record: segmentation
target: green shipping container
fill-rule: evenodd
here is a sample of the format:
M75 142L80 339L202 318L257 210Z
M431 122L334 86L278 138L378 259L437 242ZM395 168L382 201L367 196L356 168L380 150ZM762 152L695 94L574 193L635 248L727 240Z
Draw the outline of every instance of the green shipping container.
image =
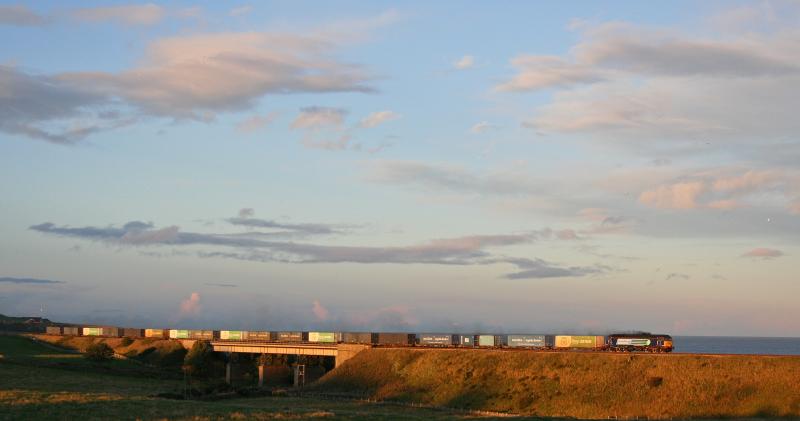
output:
M83 330L83 336L98 336L102 335L102 329L97 327L84 327Z
M220 331L220 339L225 340L242 340L247 339L247 332L243 331L228 331L222 330L224 331Z
M169 333L169 337L172 339L188 339L189 337L189 330L181 330L171 329Z
M336 341L335 333L331 332L309 332L308 337L309 342L313 342L332 343Z

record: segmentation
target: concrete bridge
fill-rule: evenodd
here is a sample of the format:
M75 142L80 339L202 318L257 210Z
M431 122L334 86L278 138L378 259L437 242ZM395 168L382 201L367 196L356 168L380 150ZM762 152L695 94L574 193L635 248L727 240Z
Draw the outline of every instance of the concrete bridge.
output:
M339 367L343 362L351 358L361 351L371 347L370 345L348 344L293 343L258 342L242 341L211 341L214 352L259 354L301 355L333 357L335 361L335 367ZM263 386L264 374L264 366L259 364L259 386ZM226 379L230 384L230 362L226 368ZM183 346L191 349L191 344L184 341Z

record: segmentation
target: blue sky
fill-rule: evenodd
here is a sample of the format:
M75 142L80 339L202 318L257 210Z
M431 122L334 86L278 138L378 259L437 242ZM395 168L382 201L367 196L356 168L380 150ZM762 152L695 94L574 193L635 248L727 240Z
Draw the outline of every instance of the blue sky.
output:
M437 2L82 3L0 3L0 67L0 313L46 315L56 320L155 327L168 326L257 329L426 330L525 332L648 330L678 334L800 336L796 260L800 222L800 143L795 113L800 87L800 9L795 2L674 2L657 6L642 2L465 3Z

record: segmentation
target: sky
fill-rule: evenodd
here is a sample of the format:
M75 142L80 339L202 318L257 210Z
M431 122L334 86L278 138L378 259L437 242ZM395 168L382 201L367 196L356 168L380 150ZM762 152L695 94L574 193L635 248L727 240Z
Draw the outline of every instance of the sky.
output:
M688 335L800 336L798 260L800 247L800 5L797 1L551 2L313 2L309 1L128 3L0 2L0 195L0 314L45 316L57 321L143 327L529 333L597 333L637 330Z

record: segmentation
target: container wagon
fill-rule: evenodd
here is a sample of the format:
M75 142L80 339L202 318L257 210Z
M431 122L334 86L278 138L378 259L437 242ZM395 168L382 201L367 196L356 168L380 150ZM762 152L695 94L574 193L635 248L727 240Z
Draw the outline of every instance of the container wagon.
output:
M413 346L416 342L416 334L402 333L381 333L372 333L372 344L383 346Z
M452 334L452 343L460 347L475 347L475 335L470 335Z
M250 340L250 332L246 331L239 331L221 330L219 333L219 338L222 340L230 340L235 341Z
M530 348L545 349L553 347L553 339L547 335L514 334L511 334L506 336L505 346L516 348Z
M59 326L47 326L46 329L46 334L51 335L62 335L63 332L61 327Z
M555 337L555 348L560 349L605 349L605 340L604 336L575 336L559 335Z
M144 337L146 338L163 339L170 338L170 331L163 329L155 329L149 328L144 330Z
M248 336L247 340L249 341L270 342L272 339L271 332L267 331L248 331Z
M450 346L454 345L453 340L453 335L449 334L430 334L424 333L419 335L419 344L423 346Z
M82 336L87 336L110 337L120 337L120 329L116 327L82 327Z
M278 342L294 342L298 343L304 341L304 335L307 340L307 332L288 332L284 331L282 332L275 332L275 340Z
M188 330L189 339L202 340L211 340L219 338L219 331L205 330Z
M122 335L123 337L134 338L140 338L144 337L144 329L132 328L123 328L122 331Z
M335 343L339 342L340 335L334 332L317 332L313 331L308 333L307 341L313 343Z
M482 347L501 347L504 341L501 336L495 335L490 335L483 334L479 335L476 335L475 342L477 346Z
M358 344L373 344L373 335L378 335L373 333L365 332L341 332L341 343Z
M66 326L62 327L63 335L72 336L81 336L82 329L80 327L76 326Z

